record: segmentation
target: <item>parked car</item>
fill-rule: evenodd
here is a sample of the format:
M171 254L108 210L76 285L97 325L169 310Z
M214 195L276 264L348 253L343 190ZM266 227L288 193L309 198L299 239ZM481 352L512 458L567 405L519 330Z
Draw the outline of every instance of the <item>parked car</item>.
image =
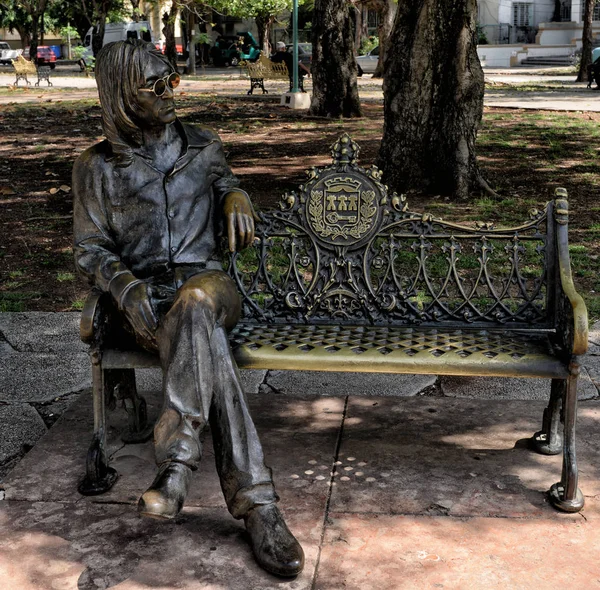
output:
M52 49L48 46L38 46L37 51L37 65L43 65L48 66L52 69L54 69L56 65L56 55ZM30 49L28 46L24 51L24 56L26 59L30 59Z
M10 65L12 60L16 59L22 53L22 49L12 49L8 43L4 41L0 41L0 64Z
M365 73L373 73L377 66L379 58L379 45L370 51L366 54L361 56L356 56L356 61L358 68L358 76L362 76L364 72Z
M235 35L219 37L211 50L211 55L213 63L216 67L229 66L237 66L243 60L254 62L258 59L261 49L251 32L241 32Z
M312 63L312 43L298 43L298 53L299 61L306 67L310 70ZM293 44L287 44L286 48L288 52L293 53Z
M176 50L178 57L182 58L183 54L183 45L181 44L176 44ZM166 50L166 44L163 44L162 49L160 44L156 42L155 47L164 54Z

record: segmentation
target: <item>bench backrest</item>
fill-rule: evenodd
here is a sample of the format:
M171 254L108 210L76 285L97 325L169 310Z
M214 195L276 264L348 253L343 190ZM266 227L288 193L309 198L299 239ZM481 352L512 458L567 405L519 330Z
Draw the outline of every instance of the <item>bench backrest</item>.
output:
M16 60L11 60L13 66L15 70L16 74L35 74L37 70L36 69L36 65L31 61L27 60L21 55L19 55Z
M389 194L376 167L365 169L357 166L358 146L345 134L332 146L333 164L327 167L309 169L307 181L299 190L282 196L280 210L260 214L255 247L233 255L229 262L229 272L236 281L242 295L245 321L293 324L412 325L452 324L459 328L501 326L516 328L555 328L557 279L553 203L549 203L543 211L532 211L530 220L518 227L498 230L489 224L459 225L427 215L409 212L404 195Z
M255 62L244 62L244 65L248 72L249 78L279 78L287 80L289 77L289 73L286 64L283 62L274 63L262 53Z

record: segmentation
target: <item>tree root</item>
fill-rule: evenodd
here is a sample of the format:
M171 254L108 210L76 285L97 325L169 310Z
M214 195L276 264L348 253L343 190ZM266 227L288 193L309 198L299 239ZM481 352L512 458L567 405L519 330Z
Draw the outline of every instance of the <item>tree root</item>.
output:
M501 200L502 198L498 193L491 188L486 180L482 176L480 173L477 173L474 183L474 187L483 190L487 196L495 200Z

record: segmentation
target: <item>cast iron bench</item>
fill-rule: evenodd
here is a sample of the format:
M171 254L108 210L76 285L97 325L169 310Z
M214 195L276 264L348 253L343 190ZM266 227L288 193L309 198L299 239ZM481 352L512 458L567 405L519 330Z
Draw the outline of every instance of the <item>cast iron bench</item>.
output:
M46 66L41 66L37 68L34 62L25 59L21 54L16 60L11 60L16 75L15 86L18 86L19 80L23 80L28 86L32 83L28 80L28 76L33 75L37 75L37 81L34 86L39 86L40 82L45 80L48 84L48 86L52 86L50 79L50 68Z
M268 93L264 86L264 80L281 80L290 81L288 69L284 62L274 63L262 53L256 62L243 62L242 67L245 68L250 79L250 90L246 93L249 95L253 94L254 89L258 88L262 89L263 94ZM300 78L299 83L302 87L302 81Z
M517 228L495 228L490 224L463 225L408 211L405 196L388 193L378 169L357 166L358 146L345 134L333 146L333 164L324 168L312 168L300 190L283 196L278 210L261 213L254 247L229 256L226 268L237 284L243 301L243 318L230 335L231 345L239 367L254 369L345 371L478 376L548 378L552 381L541 430L530 439L535 451L551 455L563 452L562 479L550 489L550 499L555 508L574 513L583 507L583 497L577 486L578 475L575 453L575 429L580 356L587 351L587 310L572 282L568 249L568 203L565 189L556 190L556 199ZM79 488L82 494L100 494L111 487L118 474L109 466L105 448L105 406L122 399L129 412L130 426L124 441L146 441L151 435L143 399L136 394L134 368L159 366L157 357L138 348L116 317L108 295L92 292L82 313L81 336L91 346L95 431L87 462L87 472Z

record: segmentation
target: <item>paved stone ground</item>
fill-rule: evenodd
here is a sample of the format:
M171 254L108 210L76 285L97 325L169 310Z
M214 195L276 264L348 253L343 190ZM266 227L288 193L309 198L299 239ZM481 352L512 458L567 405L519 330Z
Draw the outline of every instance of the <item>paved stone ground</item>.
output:
M544 491L560 478L561 458L538 456L527 449L526 439L538 428L545 402L536 398L549 390L547 382L523 390L521 380L503 380L503 387L488 378L463 381L369 375L335 375L323 373L244 372L245 387L288 523L306 550L306 569L298 578L282 582L254 565L242 525L227 514L216 474L210 437L206 436L203 461L181 516L167 524L137 517L135 504L155 473L152 444L124 445L119 436L127 421L123 410L109 414L109 452L120 477L114 488L102 496L83 498L76 493L92 428L91 399L77 335L78 314L0 314L2 338L0 372L3 408L22 418L18 428L9 429L13 466L19 445L32 445L54 419L61 418L3 480L0 507L0 588L20 590L90 590L110 588L121 590L244 590L248 589L339 590L501 589L524 590L539 587L561 587L577 590L600 588L597 549L600 543L600 404L594 380L586 376L578 423L580 485L587 502L582 514L561 514L549 507ZM140 381L153 419L161 408L157 374L147 372ZM600 325L589 335L592 343L586 366L592 376L600 353ZM72 365L48 371L51 360L67 354ZM67 383L65 371L82 371L81 376Z

